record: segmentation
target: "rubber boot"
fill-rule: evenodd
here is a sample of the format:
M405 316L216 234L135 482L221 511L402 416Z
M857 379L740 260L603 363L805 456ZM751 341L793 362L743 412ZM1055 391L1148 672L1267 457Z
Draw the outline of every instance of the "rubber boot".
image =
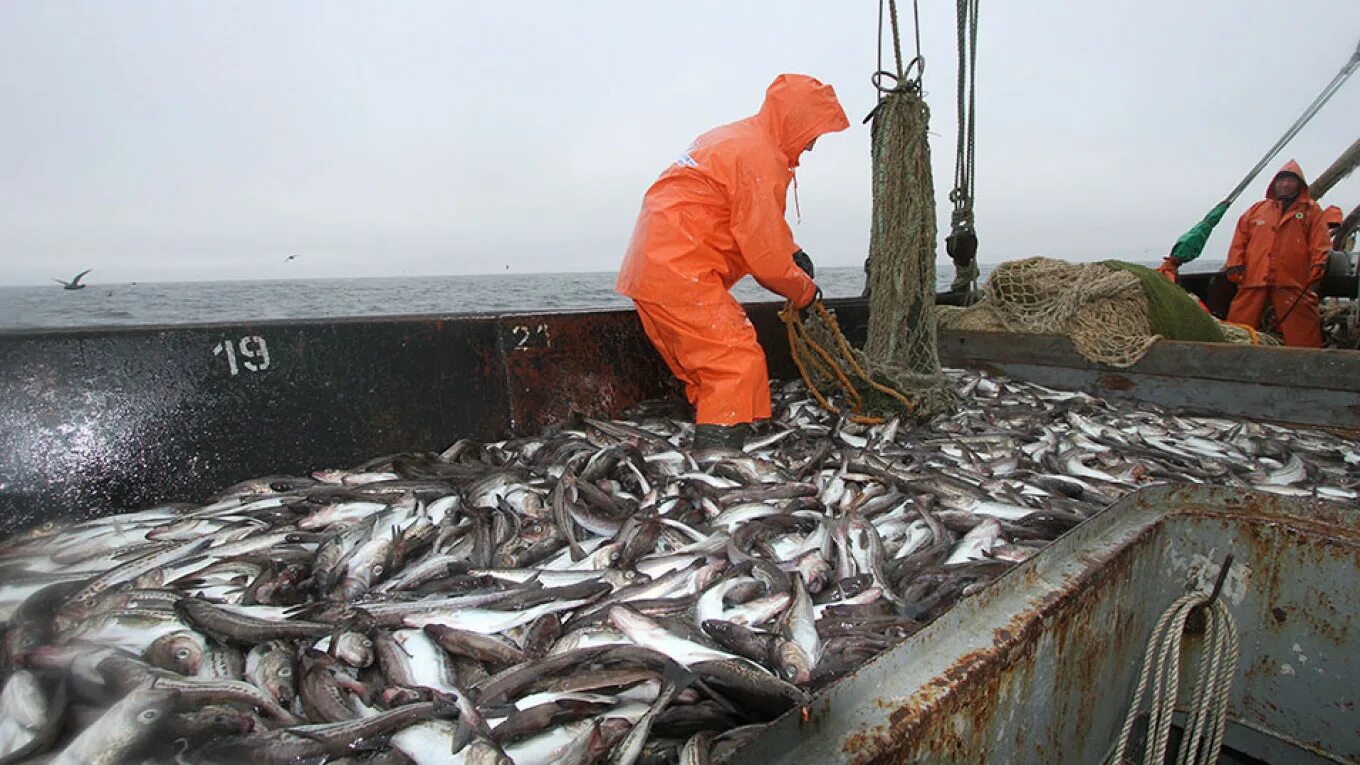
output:
M705 424L696 425L694 438L691 447L693 451L719 449L741 451L745 445L749 424L744 423L729 426Z

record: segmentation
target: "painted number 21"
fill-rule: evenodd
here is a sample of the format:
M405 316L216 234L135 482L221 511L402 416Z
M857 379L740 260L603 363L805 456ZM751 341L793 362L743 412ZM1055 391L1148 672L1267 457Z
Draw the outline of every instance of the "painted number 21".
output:
M258 372L267 369L271 363L266 340L260 336L246 336L235 342L231 340L223 340L212 348L214 356L225 356L231 376L238 375L242 366L249 372Z

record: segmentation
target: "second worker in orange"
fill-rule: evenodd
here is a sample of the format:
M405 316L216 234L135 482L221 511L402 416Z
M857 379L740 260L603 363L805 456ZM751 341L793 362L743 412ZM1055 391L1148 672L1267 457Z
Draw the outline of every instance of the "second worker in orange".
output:
M1274 176L1267 190L1267 198L1251 206L1239 220L1229 251L1225 271L1229 279L1238 285L1238 291L1229 309L1228 322L1257 327L1266 305L1273 306L1277 323L1288 346L1319 347L1323 345L1316 287L1323 279L1331 243L1323 211L1310 195L1308 185L1298 164L1291 160Z

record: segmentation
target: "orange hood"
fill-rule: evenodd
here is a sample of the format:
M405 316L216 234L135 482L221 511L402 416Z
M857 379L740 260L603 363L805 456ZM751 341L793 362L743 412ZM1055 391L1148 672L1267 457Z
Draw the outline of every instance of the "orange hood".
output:
M1344 212L1340 207L1333 205L1326 208L1323 212L1323 223L1329 226L1338 226L1342 224L1344 220Z
M765 130L770 133L792 167L796 167L803 149L813 140L824 134L841 131L849 127L849 123L832 87L810 76L797 74L780 74L768 88L758 118Z
M1295 175L1301 180L1301 189L1298 197L1296 201L1305 202L1312 200L1309 190L1307 179L1296 160L1290 159L1272 176L1267 189L1266 198L1271 199L1275 199L1274 190L1274 182L1282 173L1290 173Z

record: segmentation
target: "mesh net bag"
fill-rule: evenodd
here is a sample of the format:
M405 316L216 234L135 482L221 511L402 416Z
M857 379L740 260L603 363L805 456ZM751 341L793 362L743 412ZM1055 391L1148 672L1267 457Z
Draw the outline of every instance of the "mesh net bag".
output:
M917 90L906 88L886 95L875 110L871 128L873 210L866 283L870 294L869 332L864 350L855 352L856 361L878 382L900 391L913 400L915 417L922 418L947 410L954 403L938 359L934 305L936 232L935 200L928 139L929 108ZM867 411L889 412L900 408L868 386L859 386ZM826 336L827 328L816 323L808 328L813 337Z
M1116 367L1127 367L1137 362L1159 338L1221 342L1226 339L1217 322L1183 291L1148 269L1117 262L1075 264L1048 258L1037 257L1000 264L984 285L982 300L970 307L938 312L940 327L956 330L999 331L1069 336L1079 353L1088 360Z

